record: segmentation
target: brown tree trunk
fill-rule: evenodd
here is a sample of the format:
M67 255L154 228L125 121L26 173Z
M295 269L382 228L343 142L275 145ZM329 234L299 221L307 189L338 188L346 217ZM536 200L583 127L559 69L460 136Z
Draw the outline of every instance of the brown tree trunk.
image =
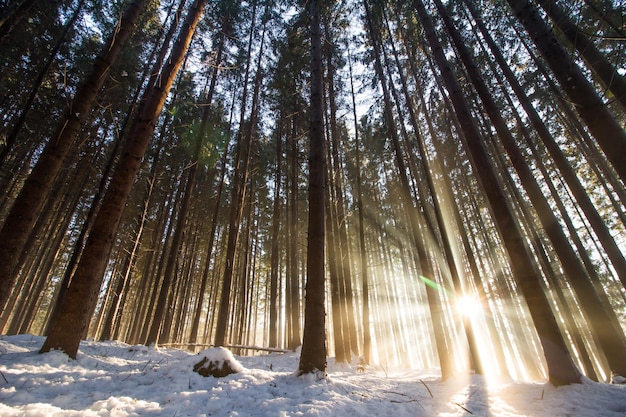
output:
M323 103L323 76L320 19L320 6L317 0L311 0L309 4L311 47L311 87L310 92L311 100L309 180L309 211L307 261L307 279L306 284L304 332L302 348L298 369L298 375L320 372L325 376L327 371L327 358L325 311L325 223L324 215L325 205L325 149Z
M515 15L527 30L544 59L551 69L573 104L578 114L588 127L622 181L626 184L626 133L601 99L594 88L571 58L569 54L558 41L530 0L507 0Z
M355 139L355 162L356 176L355 180L356 196L356 203L358 215L359 245L359 263L361 276L362 296L362 315L361 319L362 325L363 342L362 349L362 357L364 361L364 365L371 364L371 327L370 318L369 273L367 252L365 238L364 216L363 209L363 199L361 169L362 162L361 157L361 147L359 141L359 129L355 93L353 81L352 64L351 56L349 54L348 58L350 79L350 85L354 123Z
M251 156L252 139L254 135L253 130L254 107L252 112L252 116L247 128L245 119L247 92L250 68L251 52L255 24L257 4L255 0L253 7L253 14L248 41L248 47L246 71L244 82L244 86L237 138L233 184L231 194L231 202L225 265L214 341L215 346L222 346L226 343L230 314L230 306L231 290L235 265L236 253L245 202ZM262 47L258 57L263 56ZM261 71L259 60L258 74ZM260 80L256 80L255 88Z
M300 314L300 259L298 247L299 239L298 220L299 206L299 185L298 176L299 170L298 139L296 131L296 119L294 115L292 119L292 129L290 137L291 144L290 151L290 173L289 177L291 181L289 197L288 218L289 240L287 248L287 264L288 270L286 286L286 290L287 340L287 345L289 349L295 350L301 343Z
M626 79L616 71L614 67L603 53L599 51L592 41L583 31L578 28L556 1L552 0L538 0L538 2L554 23L576 49L586 62L588 67L598 76L603 87L608 90L613 94L615 100L620 104L622 111L626 111Z
M282 120L280 120L276 135L276 161L274 185L274 195L271 232L270 267L269 300L269 347L278 347L278 298L279 250L280 215L281 211L281 198L282 154Z
M135 0L127 8L119 23L118 28L96 60L91 72L77 92L68 110L63 117L21 190L0 232L0 293L0 310L4 307L16 279L15 272L19 266L18 261L29 234L39 214L51 187L65 159L90 112L98 92L106 79L110 68L130 34L145 5L148 0Z
M325 193L326 201L325 206L326 243L334 255L328 261L328 271L330 287L331 303L331 307L330 314L332 322L333 339L334 345L335 361L339 363L350 363L350 353L348 337L345 333L346 326L345 325L346 318L345 305L342 299L342 294L340 280L343 279L340 267L339 260L341 256L341 249L337 235L337 226L334 220L336 216L336 211L331 203L332 199L329 191L332 187L330 175L326 174Z
M435 33L435 29L421 0L413 0L420 21L423 26L437 65L441 73L462 129L466 145L474 167L489 203L496 223L505 245L515 277L528 305L535 326L539 335L548 367L549 379L553 384L558 385L581 382L581 374L573 362L541 284L541 278L533 267L534 262L527 249L517 223L489 160L478 130L471 116L462 91Z
M411 238L417 252L417 258L416 265L419 265L420 275L430 281L434 281L435 275L431 260L425 245L425 240L422 235L424 226L420 224L411 194L411 187L407 175L407 170L396 128L395 122L392 113L391 99L383 69L381 58L379 33L376 29L368 5L364 2L366 9L366 18L373 45L376 71L381 81L381 86L383 91L385 120L396 158L397 170L401 185L400 196L401 202L409 222ZM425 285L430 310L442 375L443 380L452 375L453 369L451 357L450 345L446 338L444 313L440 294L433 287Z
M150 138L154 131L155 124L176 75L180 67L203 10L206 0L196 0L190 8L178 38L161 73L161 84L151 91L142 105L130 131L129 140L122 154L88 239L80 262L66 296L63 300L56 319L51 325L50 333L40 352L46 352L52 349L64 350L70 357L75 358L81 338L87 328L97 302L98 291L102 282L107 262L121 216Z

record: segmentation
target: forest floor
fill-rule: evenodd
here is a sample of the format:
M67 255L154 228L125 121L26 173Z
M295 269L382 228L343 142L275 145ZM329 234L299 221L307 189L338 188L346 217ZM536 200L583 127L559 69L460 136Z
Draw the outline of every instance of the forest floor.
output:
M387 369L374 365L361 372L352 366L335 364L330 358L328 378L320 381L312 377L297 377L293 375L298 365L298 355L274 353L252 357L236 357L244 371L222 378L202 377L192 369L200 356L182 350L133 346L117 342L83 342L76 360L71 360L62 352L38 353L44 339L35 335L0 336L0 412L1 416L255 416L407 416L418 417L487 416L498 417L521 416L626 417L626 385L612 385L586 380L581 384L555 388L551 384L517 382L510 380L493 382L476 375L459 375L442 382L437 370Z

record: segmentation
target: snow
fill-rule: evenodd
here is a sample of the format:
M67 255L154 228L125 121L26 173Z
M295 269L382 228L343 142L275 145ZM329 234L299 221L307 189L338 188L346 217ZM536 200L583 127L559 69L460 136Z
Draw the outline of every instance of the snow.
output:
M357 366L339 365L329 358L329 376L325 380L297 377L298 355L293 353L234 358L226 349L210 349L197 355L181 350L128 345L118 342L82 342L77 360L71 360L62 352L38 353L44 339L35 335L0 336L0 416L17 416L266 416L395 416L429 417L482 416L502 417L525 416L626 417L626 385L612 385L586 380L582 383L557 388L549 384L519 382L508 380L495 382L478 375L459 375L442 382L437 370L390 369L377 366L367 367L364 372L357 372ZM193 365L205 356L212 359L227 360L238 367L239 372L223 378L203 377L193 371Z

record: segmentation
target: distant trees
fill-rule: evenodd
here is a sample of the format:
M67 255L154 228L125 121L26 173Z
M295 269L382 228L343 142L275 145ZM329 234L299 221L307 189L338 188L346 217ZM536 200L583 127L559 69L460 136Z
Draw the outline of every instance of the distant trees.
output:
M621 68L626 64L623 44L612 40L624 35L610 2L547 0L509 0L481 8L474 2L367 0L324 4L314 1L296 3L179 0L109 2L96 8L91 2L17 2L0 15L0 306L0 332L47 334L42 351L61 348L74 357L83 337L186 347L224 344L245 355L255 347L302 349L298 373L326 372L327 355L339 362L440 368L444 379L461 369L532 379L549 378L555 385L580 381L581 374L600 380L624 366L626 193L620 144L625 125ZM478 298L482 311L468 317L457 306L463 296Z

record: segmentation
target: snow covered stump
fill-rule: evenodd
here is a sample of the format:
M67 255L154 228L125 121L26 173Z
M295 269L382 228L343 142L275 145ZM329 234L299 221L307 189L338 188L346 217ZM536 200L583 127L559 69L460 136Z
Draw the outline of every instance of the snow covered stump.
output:
M227 349L222 347L217 347L202 351L197 355L202 358L202 359L194 365L193 371L196 372L205 377L211 376L216 377L224 377L231 374L242 372L244 368L233 356L231 352Z

